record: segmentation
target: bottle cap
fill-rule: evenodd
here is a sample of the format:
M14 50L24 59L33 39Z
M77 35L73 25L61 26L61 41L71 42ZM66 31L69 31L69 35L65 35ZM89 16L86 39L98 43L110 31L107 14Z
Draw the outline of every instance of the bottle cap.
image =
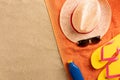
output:
M68 64L73 62L73 60L68 60L67 64L68 62Z

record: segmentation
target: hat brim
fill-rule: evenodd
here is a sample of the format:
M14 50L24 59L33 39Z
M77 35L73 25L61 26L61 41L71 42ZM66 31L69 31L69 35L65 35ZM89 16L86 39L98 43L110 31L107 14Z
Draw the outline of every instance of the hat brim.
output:
M101 16L99 24L98 24L94 30L88 33L84 34L76 32L72 27L70 20L71 19L71 15L76 7L82 0L66 0L61 9L60 16L60 26L62 30L62 31L67 38L71 41L73 42L77 42L77 41L93 37L100 35L98 36L103 37L109 28L111 20L111 15L112 15L110 6L109 5L107 1L105 0L98 0L100 5L101 11Z

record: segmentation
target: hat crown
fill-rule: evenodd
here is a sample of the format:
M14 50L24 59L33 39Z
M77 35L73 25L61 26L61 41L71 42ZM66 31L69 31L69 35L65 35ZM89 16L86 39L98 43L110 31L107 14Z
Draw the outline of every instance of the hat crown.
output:
M100 6L98 1L96 0L82 0L75 9L72 16L72 22L74 29L78 32L83 33L87 33L91 31L96 27L99 22L101 14Z

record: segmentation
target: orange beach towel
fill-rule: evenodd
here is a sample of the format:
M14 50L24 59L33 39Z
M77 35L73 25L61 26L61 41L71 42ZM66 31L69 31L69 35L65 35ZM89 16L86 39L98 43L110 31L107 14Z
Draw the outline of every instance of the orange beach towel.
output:
M120 33L120 0L108 0L109 3L111 7L112 11L112 19L110 27L108 31L104 36L102 39L102 41L98 44L94 45L90 45L86 47L82 48L83 47L79 47L74 43L73 43L66 38L62 32L59 24L59 16L61 8L65 0L45 0L46 5L49 13L53 28L57 43L60 54L61 57L64 65L64 67L68 75L69 80L72 80L68 72L66 63L67 63L68 60L72 59L80 69L83 75L85 80L97 80L97 77L100 72L103 69L96 70L93 68L92 67L90 62L90 58L92 54L93 51L100 46L103 45L103 44L111 39L119 33Z

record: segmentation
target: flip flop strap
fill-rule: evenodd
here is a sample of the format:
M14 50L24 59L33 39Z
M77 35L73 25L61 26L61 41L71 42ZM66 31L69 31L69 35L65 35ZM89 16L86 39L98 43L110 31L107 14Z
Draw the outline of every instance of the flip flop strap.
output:
M109 67L110 66L106 65L106 78L113 78L120 77L120 74L110 75L109 72Z
M109 42L106 44L101 48L101 55L100 53L101 57L100 61L116 61L116 56L113 55L117 55L119 53L115 53L118 51L118 47L116 51L116 52L111 56L113 57L107 58L105 58L104 55L104 47L108 45L110 45L114 42L113 41Z

